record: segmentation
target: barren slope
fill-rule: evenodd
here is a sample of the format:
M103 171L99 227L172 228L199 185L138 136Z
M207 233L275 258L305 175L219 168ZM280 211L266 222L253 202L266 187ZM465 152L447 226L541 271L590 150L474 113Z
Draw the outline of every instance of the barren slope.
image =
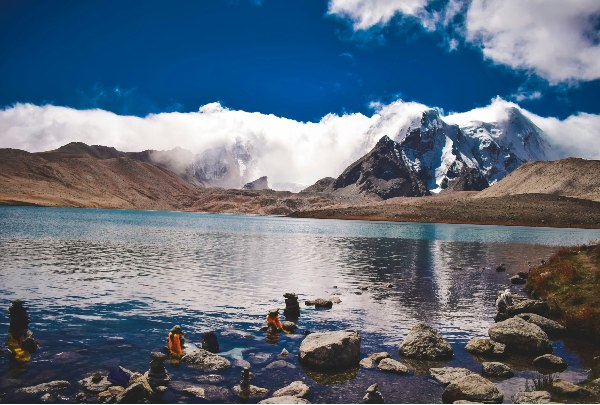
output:
M502 180L479 193L475 198L485 198L521 194L549 194L573 197L591 200L600 201L600 161L575 158L553 161L539 161L525 163Z

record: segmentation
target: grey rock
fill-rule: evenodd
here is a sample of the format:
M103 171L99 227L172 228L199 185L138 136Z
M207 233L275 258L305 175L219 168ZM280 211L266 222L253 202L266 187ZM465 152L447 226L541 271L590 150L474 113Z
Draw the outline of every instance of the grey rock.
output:
M360 360L359 365L361 367L368 369L373 369L377 367L377 362L374 362L376 361L372 359L367 357Z
M495 377L502 378L508 378L513 376L514 374L513 370L508 366L502 363L498 362L483 362L482 365L482 374L485 376Z
M390 358L391 357L389 353L387 352L375 352L377 353L372 353L367 356L370 359L372 359L377 363L386 358Z
M214 374L210 374L206 375L201 375L196 378L197 381L204 383L221 383L224 381L224 377L220 375Z
M263 364L268 362L272 359L272 355L268 353L252 353L248 355L248 360L253 364L260 365L258 364Z
M85 390L90 392L97 393L107 390L111 386L113 385L107 378L99 373L94 373L94 374L83 379L78 382Z
M365 395L363 398L363 403L368 404L383 404L384 400L382 394L378 390L378 384L371 384L373 385L369 386Z
M232 388L234 393L242 398L262 398L267 396L269 392L268 389L252 385L249 385L245 390L238 384Z
M512 284L524 284L528 281L527 280L523 278L518 275L515 275L511 277L510 276L510 280Z
M196 349L182 357L181 362L188 365L193 367L197 367L209 371L218 371L223 370L232 366L229 360L221 356L212 353L206 350L202 349Z
M24 387L15 390L15 393L23 395L42 395L48 393L54 393L62 391L69 388L71 384L67 381L61 380L53 381L32 386Z
M48 393L46 393L39 399L43 402L53 402L56 400L55 395Z
M567 381L558 379L552 382L551 386L551 390L561 395L569 397L579 397L587 395L588 391L582 387Z
M424 323L417 323L410 331L400 346L399 351L401 355L410 358L432 360L446 359L451 358L453 354L453 350L449 343L445 340L439 332L428 325Z
M277 360L265 366L265 369L278 369L289 368L293 369L297 367L296 366L284 360Z
M263 176L251 182L245 184L243 187L244 190L262 190L269 189L268 179L267 176Z
M513 303L506 308L506 312L508 316L514 316L523 313L532 313L537 314L543 316L548 316L549 308L546 302L540 300L524 299L516 299L516 296Z
M295 381L287 386L275 391L272 395L274 397L290 396L303 398L307 397L310 392L310 387L301 381Z
M323 370L342 369L356 366L359 362L360 358L360 347L361 339L359 334L354 331L337 331L331 332L312 333L305 337L300 346L299 355L300 361L307 366Z
M482 356L498 357L502 357L505 353L506 345L501 343L495 342L487 338L474 338L469 341L465 347L466 351L472 354Z
M391 372L401 374L405 374L409 372L409 368L402 363L396 360L389 358L384 358L378 363L377 368L383 371Z
M529 354L540 354L552 352L552 347L549 339L546 333L536 325L517 317L514 317L498 323L489 328L488 332L491 339L498 342L505 344L509 350Z
M112 386L107 389L107 390L100 392L97 396L98 401L102 403L109 403L114 402L116 401L116 397L120 394L125 390L125 388L120 386Z
M296 323L289 321L283 321L282 324L283 329L289 332L294 332L297 328L297 327Z
M519 317L538 326L546 333L550 336L558 336L562 334L566 331L565 327L557 322L537 314L531 313L524 313L516 315Z
M147 383L145 384L143 381L139 380L130 385L123 391L117 395L116 399L116 403L138 403L148 399L152 396L152 391Z
M332 308L333 304L333 302L329 299L319 298L315 298L317 299L309 300L305 301L305 305L309 306L313 306L318 309L328 309Z
M429 369L429 373L435 380L444 385L447 385L456 380L458 380L468 375L473 374L473 372L465 368L451 367L445 367L441 368L433 368Z
M287 357L289 355L289 351L288 350L284 348L284 350L283 348L279 355L283 357Z
M561 358L557 356L550 354L546 354L541 356L537 357L533 360L533 365L537 368L551 370L560 371L564 370L568 367L566 362Z
M445 389L442 395L442 399L444 403L452 403L459 400L463 400L490 403L501 403L503 400L503 396L495 385L487 379L476 374L470 374L450 383Z
M292 396L281 396L277 397L274 397L263 400L258 403L260 404L309 404L311 403L307 400L303 398Z
M526 392L520 392L516 394L513 398L513 403L518 404L546 404L551 403L551 396L549 392L545 391L528 391Z

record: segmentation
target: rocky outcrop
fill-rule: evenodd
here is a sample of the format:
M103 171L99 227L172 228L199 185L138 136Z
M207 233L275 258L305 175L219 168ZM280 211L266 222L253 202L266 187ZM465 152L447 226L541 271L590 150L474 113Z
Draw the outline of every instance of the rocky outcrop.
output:
M561 335L565 333L566 329L565 327L557 322L537 314L531 313L523 313L516 315L519 317L540 327L544 332L550 336L557 336Z
M500 362L483 362L482 365L482 374L485 376L500 378L508 378L513 376L514 374L513 370L508 366Z
M333 186L335 192L342 189L346 192L374 196L384 199L402 196L421 196L429 194L427 187L405 160L400 145L384 135L371 151L348 167L336 180Z
M300 360L304 365L322 370L342 369L356 366L359 362L360 358L360 346L361 340L360 336L356 331L346 331L325 332L317 333L311 333L302 341L299 351L299 356Z
M444 403L453 403L459 400L463 400L488 403L501 403L503 400L503 396L495 385L487 379L476 374L470 374L452 382L447 386L442 395L442 399Z
M335 178L330 177L326 177L319 180L312 185L302 190L301 193L324 193L333 191L333 186L336 180Z
M288 396L305 398L310 392L310 387L301 381L295 381L287 386L275 391L271 396L276 397Z
M507 346L501 343L495 342L487 338L474 338L469 341L465 347L466 351L472 354L481 356L498 357L502 357L505 353L506 347Z
M106 376L104 376L99 373L94 373L94 374L83 379L78 382L86 391L95 393L99 393L108 389L113 384L108 380Z
M245 184L243 187L244 190L262 190L269 189L268 179L267 176L263 176L251 182Z
M203 369L207 371L219 371L230 367L231 365L229 360L221 356L212 353L206 350L202 349L196 349L182 357L181 361L185 364L190 366L199 368Z
M505 344L509 350L526 354L542 354L552 352L552 347L549 339L545 332L536 325L517 317L514 317L501 322L497 323L491 327L488 332L491 339L498 342Z
M549 392L545 391L527 391L525 392L520 392L514 395L513 399L513 403L518 404L546 404L551 403L551 396Z
M560 371L564 370L568 367L566 362L560 357L550 354L547 354L537 357L533 360L533 364L536 368L548 370Z
M54 393L62 391L67 389L72 385L67 381L61 380L53 381L32 386L24 387L15 390L15 393L21 395L27 395L31 396L36 395L42 395L48 393Z
M433 368L429 369L429 373L435 380L444 385L447 385L456 380L458 380L468 375L474 374L473 372L465 368L451 367L445 367L441 368Z
M384 358L378 363L377 368L382 371L391 372L399 374L404 374L409 373L409 368L402 363L396 360L389 358Z
M410 331L399 347L399 351L401 355L410 358L432 360L446 359L451 358L453 354L453 350L449 343L445 340L439 332L428 325L424 323L417 323Z

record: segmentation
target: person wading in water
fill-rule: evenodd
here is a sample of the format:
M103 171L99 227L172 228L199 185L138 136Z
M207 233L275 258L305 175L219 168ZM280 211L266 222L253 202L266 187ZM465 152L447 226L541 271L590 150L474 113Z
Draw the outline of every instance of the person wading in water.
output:
M184 354L183 349L185 342L183 331L179 325L175 325L171 330L168 336L168 344L169 352L171 359L179 361Z
M7 341L7 345L15 360L22 362L28 362L31 358L31 353L37 350L38 344L33 337L33 333L28 329L29 325L29 317L23 301L19 300L15 300L11 304L8 311L9 313L9 332Z

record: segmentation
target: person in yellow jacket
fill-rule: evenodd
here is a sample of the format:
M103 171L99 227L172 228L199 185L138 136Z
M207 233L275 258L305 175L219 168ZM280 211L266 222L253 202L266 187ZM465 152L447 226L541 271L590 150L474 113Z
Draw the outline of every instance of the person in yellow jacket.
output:
M11 304L8 311L9 313L9 330L7 342L7 347L13 355L15 360L22 362L28 362L31 358L31 353L38 349L38 345L33 337L33 333L28 329L29 325L29 317L23 301L19 300L15 300Z
M170 355L175 358L180 359L184 354L183 349L185 340L184 335L180 326L176 324L171 330L168 336L168 346Z

